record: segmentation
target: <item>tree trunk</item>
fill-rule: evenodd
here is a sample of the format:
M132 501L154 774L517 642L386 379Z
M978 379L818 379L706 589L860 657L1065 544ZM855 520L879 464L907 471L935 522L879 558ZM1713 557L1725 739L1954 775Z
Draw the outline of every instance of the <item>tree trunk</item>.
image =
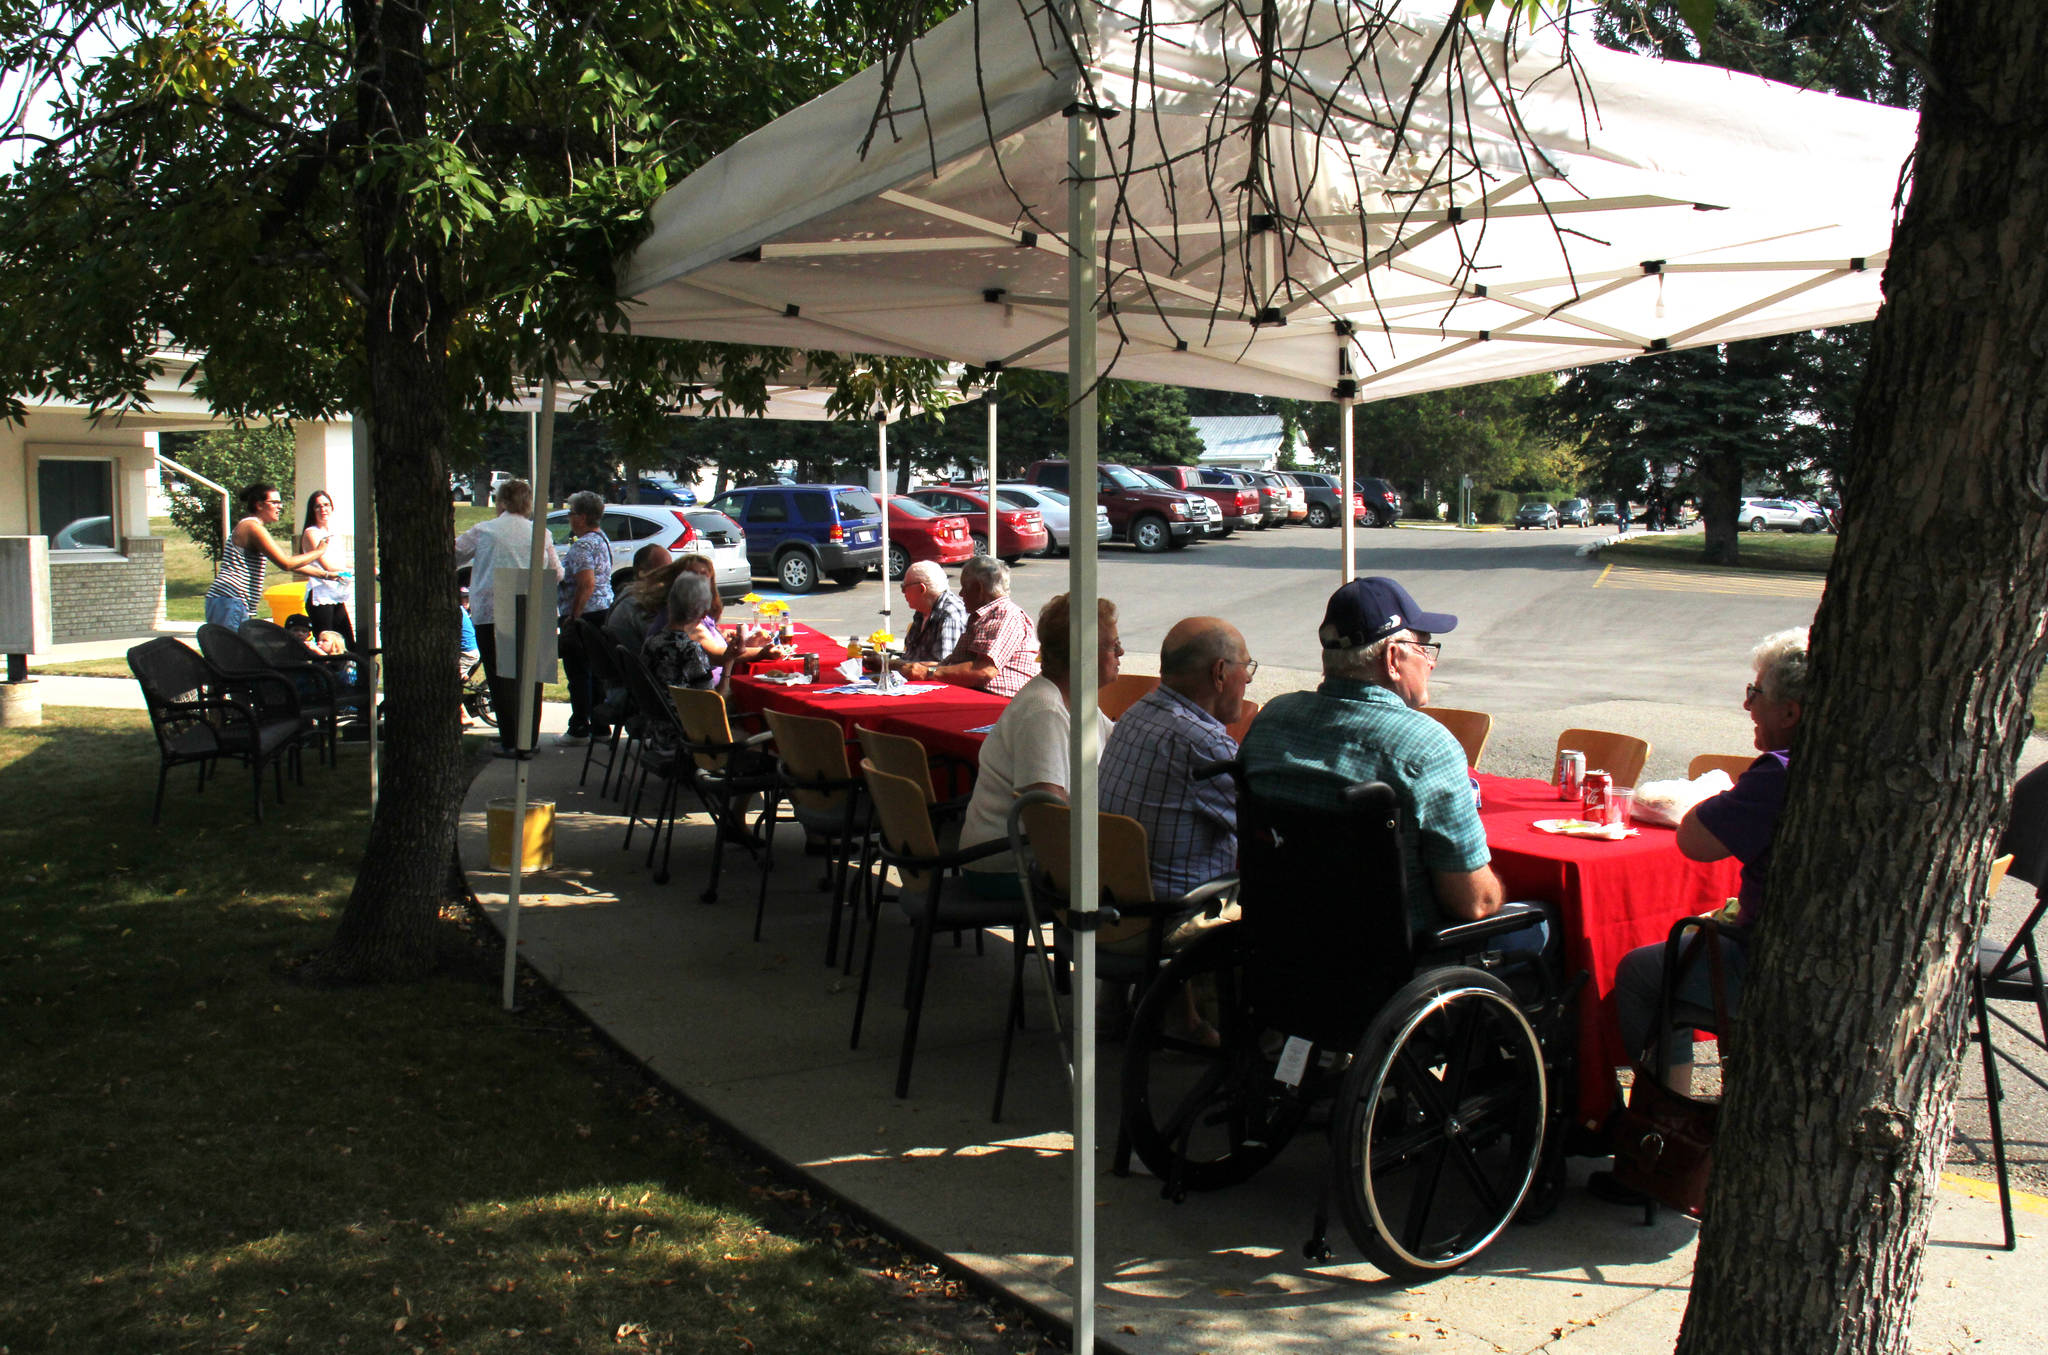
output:
M1700 455L1696 469L1704 537L1704 558L1710 563L1732 566L1738 563L1741 524L1737 521L1745 461L1741 451L1731 449Z
M2040 6L1945 0L1935 18L1913 193L1897 232L1856 421L1857 512L1840 541L1814 630L1812 678L1755 953L1735 1034L1728 1103L1680 1355L1904 1351L1932 1201L1947 1144L1967 986L1988 863L2043 657L2048 568L2042 430L2048 427L2048 105L2048 11Z
M365 313L365 338L382 590L382 661L388 688L380 794L365 853L335 940L312 968L318 978L341 982L396 981L422 977L434 964L434 932L465 782L459 729L452 501L446 489L448 320L437 260L417 241L398 176L365 175L359 184L366 285L373 302ZM374 142L415 142L426 133L426 89L419 10L352 0L348 14L357 45L358 113Z

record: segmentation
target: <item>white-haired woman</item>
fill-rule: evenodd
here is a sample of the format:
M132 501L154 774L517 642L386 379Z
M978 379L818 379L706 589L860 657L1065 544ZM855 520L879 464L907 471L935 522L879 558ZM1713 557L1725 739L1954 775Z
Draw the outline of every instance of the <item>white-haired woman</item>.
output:
M1759 755L1729 790L1703 800L1685 815L1677 829L1677 845L1689 859L1708 862L1734 858L1742 864L1735 920L1721 930L1725 941L1706 940L1720 947L1727 1008L1732 1012L1740 1001L1748 940L1763 903L1775 828L1784 806L1790 755L1808 694L1808 629L1801 627L1771 634L1753 650L1754 679L1745 689L1744 707L1753 722L1753 743ZM1666 943L1632 949L1618 964L1615 986L1617 1020L1625 1049L1632 1058L1649 1046L1659 1012ZM1712 1023L1711 964L1703 954L1689 964L1672 999L1676 1018ZM1676 1029L1666 1034L1670 1084L1681 1091L1690 1090L1693 1054L1687 1032ZM1617 1203L1640 1204L1642 1200L1605 1173L1595 1173L1591 1183L1594 1194Z
M456 560L471 565L470 610L497 714L500 744L496 756L517 757L520 704L516 674L499 672L495 640L495 572L498 567L525 568L530 560L533 524L529 516L533 492L525 480L512 479L501 483L494 496L499 515L465 530L456 540ZM540 708L540 686L536 682L525 705L533 742L537 743ZM543 534L545 566L559 578L560 564L553 542Z

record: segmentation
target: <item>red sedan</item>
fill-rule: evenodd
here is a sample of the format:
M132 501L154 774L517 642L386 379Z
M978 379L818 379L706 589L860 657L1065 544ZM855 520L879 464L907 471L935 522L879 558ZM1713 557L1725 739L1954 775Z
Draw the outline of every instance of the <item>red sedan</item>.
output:
M1035 508L1010 508L999 502L997 508L997 547L994 553L1006 563L1015 564L1022 556L1042 554L1048 549L1049 539L1041 513ZM948 487L923 488L913 491L911 497L940 512L966 516L975 554L990 554L986 538L988 502L982 491Z
M900 580L912 562L930 560L944 566L963 562L977 553L967 522L960 516L943 513L916 499L893 495L888 498L890 540L888 566L888 579Z

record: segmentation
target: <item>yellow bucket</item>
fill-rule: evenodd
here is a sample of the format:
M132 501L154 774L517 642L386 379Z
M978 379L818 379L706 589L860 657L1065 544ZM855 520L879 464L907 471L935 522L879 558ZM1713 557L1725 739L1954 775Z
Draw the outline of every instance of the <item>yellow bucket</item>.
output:
M308 586L303 580L270 585L263 592L263 600L270 609L274 623L282 627L291 616L306 613L306 599Z
M553 862L555 802L544 799L529 799L527 809L521 867L523 872L551 869ZM509 872L511 868L511 845L514 833L515 803L514 798L494 798L488 802L489 864L492 871Z

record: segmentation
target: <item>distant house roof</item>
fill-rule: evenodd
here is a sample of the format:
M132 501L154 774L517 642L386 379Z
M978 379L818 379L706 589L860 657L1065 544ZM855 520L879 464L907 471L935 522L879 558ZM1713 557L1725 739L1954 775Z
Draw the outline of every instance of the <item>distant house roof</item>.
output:
M1191 421L1205 449L1199 460L1206 464L1270 467L1278 458L1282 440L1282 420L1277 414L1194 416Z

